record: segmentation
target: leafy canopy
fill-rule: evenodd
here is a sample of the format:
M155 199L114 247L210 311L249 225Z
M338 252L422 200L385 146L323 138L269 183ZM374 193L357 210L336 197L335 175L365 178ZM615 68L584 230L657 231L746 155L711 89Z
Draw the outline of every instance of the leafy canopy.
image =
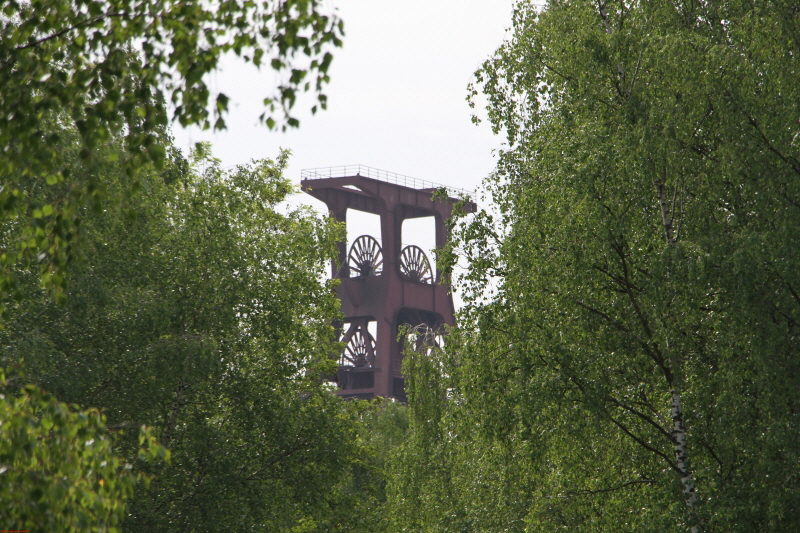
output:
M34 386L29 385L19 394L0 394L0 475L3 481L0 490L0 518L9 528L69 532L92 531L120 531L120 525L125 516L126 502L133 494L136 482L150 480L112 452L112 439L106 430L105 419L95 408L79 412ZM155 443L155 439L146 428L142 428L139 438L139 458L151 460L158 457L169 460L169 451ZM8 391L8 381L0 374L0 386Z
M224 170L206 144L187 160L172 150L164 169L142 171L142 191L126 201L125 209L83 210L83 242L71 267L66 303L58 305L39 287L36 274L18 272L25 298L9 304L10 317L0 335L3 356L14 362L24 359L29 378L65 401L100 408L107 418L116 454L131 461L139 449L131 429L147 423L161 444L170 448L172 463L145 469L154 479L149 487L139 486L128 502L125 528L130 531L177 530L215 531L222 523L235 530L302 531L375 531L381 519L382 482L378 462L362 431L362 419L371 415L361 403L349 403L332 394L321 377L335 371L333 322L340 312L332 283L323 281L324 264L332 257L341 227L307 208L285 209L280 204L296 189L283 175L289 153ZM113 194L125 186L120 164L106 160L103 173Z
M488 185L498 208L456 227L451 262L459 251L472 261L463 281L468 291L459 334L451 336L440 365L411 367L412 430L432 438L407 440L407 451L439 462L397 477L410 488L396 493L427 529L444 523L456 530L707 531L785 531L797 529L800 386L798 331L800 312L797 242L800 238L800 67L800 15L795 2L551 2L545 7L522 1L515 10L513 35L477 73L477 86L488 96L488 117L496 131L507 133L509 145ZM477 486L476 494L509 494L499 502L452 489L464 485ZM427 486L434 495L412 501L413 489ZM512 510L507 501L524 503Z
M114 139L124 139L124 150L110 154L119 159L130 184L120 192L126 194L138 187L137 171L150 162L160 168L165 158L164 128L169 124L167 105L174 109L172 118L181 124L224 129L229 98L224 94L212 94L206 79L225 54L233 53L258 67L266 65L278 75L278 86L265 95L262 119L269 127L299 125L290 112L299 92L312 91L323 109L327 101L322 91L332 59L331 48L341 45L343 23L332 13L326 13L319 0L192 2L164 0L133 1L125 0L11 0L3 4L0 21L0 224L16 223L24 229L0 251L0 298L6 299L14 290L14 279L8 270L20 259L38 264L45 283L58 292L63 288L63 269L72 256L71 244L81 231L75 208L88 203L98 207L107 196L97 149ZM61 195L44 202L47 187L63 184Z

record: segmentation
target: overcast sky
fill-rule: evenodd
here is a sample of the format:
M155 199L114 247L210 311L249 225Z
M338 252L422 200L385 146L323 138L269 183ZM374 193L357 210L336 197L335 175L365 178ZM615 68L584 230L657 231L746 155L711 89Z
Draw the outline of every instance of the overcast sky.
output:
M510 25L513 0L332 0L345 24L344 47L334 51L334 60L329 73L331 81L324 91L328 96L328 109L311 116L312 99L298 100L296 112L301 128L284 133L270 130L258 123L263 99L275 85L270 70L260 71L233 58L225 62L223 70L211 77L211 89L226 93L231 99L226 132L211 133L194 129L174 131L177 145L186 150L202 139L213 142L215 155L228 167L257 158L276 156L281 146L294 152L286 175L299 184L301 169L358 164L464 189L474 189L495 166L493 150L501 146L502 138L493 135L488 124L473 125L466 100L467 86L477 68L501 44ZM368 231L366 223L354 220L349 225L348 240ZM433 241L420 236L413 243L429 249ZM302 195L309 204L317 202L309 196Z
M199 140L209 140L226 167L260 157L274 157L282 146L293 151L288 177L299 182L300 169L355 164L360 164L461 188L473 189L494 166L492 150L500 145L500 138L493 136L487 124L473 125L470 120L471 112L465 100L466 88L475 70L501 43L511 19L512 0L407 0L400 2L377 0L332 0L345 24L344 47L336 50L330 72L331 82L325 89L330 106L313 117L308 111L313 100L298 101L299 129L284 133L271 131L257 123L262 101L274 82L268 69L263 72L233 59L225 62L223 71L212 76L212 89L224 92L232 99L227 132L217 133L178 129L174 132L178 146L187 149Z

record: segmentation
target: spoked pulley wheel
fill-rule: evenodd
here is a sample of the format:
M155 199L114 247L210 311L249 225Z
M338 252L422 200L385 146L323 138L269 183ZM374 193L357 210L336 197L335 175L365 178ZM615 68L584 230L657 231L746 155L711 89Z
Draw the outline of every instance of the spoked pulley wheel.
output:
M345 366L352 366L358 368L373 366L375 354L375 342L371 334L362 328L358 328L351 336L345 347L340 360L340 365Z
M408 245L401 251L400 266L401 273L406 277L414 281L430 284L433 280L431 267L427 257L423 250L417 246L413 245Z
M378 275L382 273L383 267L383 258L380 244L373 237L366 235L362 235L356 239L351 247L349 254L348 261L351 277L364 277Z

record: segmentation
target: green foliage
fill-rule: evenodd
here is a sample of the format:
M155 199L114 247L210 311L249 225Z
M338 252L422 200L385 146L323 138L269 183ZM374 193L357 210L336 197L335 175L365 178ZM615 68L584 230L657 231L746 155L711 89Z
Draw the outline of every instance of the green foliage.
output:
M349 408L356 416L353 421L356 432L357 455L351 465L349 473L327 498L335 513L327 522L318 524L318 531L365 532L374 533L398 531L389 519L387 485L393 474L397 451L408 435L409 420L407 407L391 399L379 399L370 403L359 401L349 402Z
M462 349L452 343L459 341L452 330L446 340L447 350L432 348L421 352L407 349L403 362L408 398L409 433L393 455L388 474L388 513L392 531L434 532L493 531L524 531L524 520L532 495L531 469L535 464L527 453L532 449L513 435L491 435L486 428L493 422L475 411L468 397L459 390L460 373L468 373L461 360Z
M106 430L105 418L97 409L75 410L34 386L28 385L18 394L0 394L0 519L8 528L59 532L106 531L120 531L120 525L125 515L125 503L133 494L136 483L142 479L142 475L112 453L112 440ZM149 431L143 427L139 436L139 455L141 459L169 458L169 452L157 444ZM4 377L0 375L4 389L9 389Z
M369 531L375 512L364 518L360 530L348 524L357 507L345 503L373 498L352 481L361 468L365 483L375 483L372 463L361 465L364 448L359 436L360 407L338 399L318 376L331 374L335 363L330 357L339 305L331 282L323 282L323 265L331 258L342 228L306 208L288 209L278 206L295 189L282 174L289 153L224 170L205 145L187 161L174 151L163 171L143 176L141 192L117 208L83 213L83 242L71 270L66 303L58 306L40 289L35 275L19 273L27 297L9 305L11 318L0 338L3 354L11 363L24 358L29 377L64 401L101 408L123 457L135 457L138 444L125 430L146 424L171 452L171 463L146 469L154 479L149 487L139 486L127 512L125 530L218 530L221 524L234 530L303 531ZM115 176L113 163L105 174L111 187L125 187Z
M656 3L550 2L546 8L520 2L514 15L514 34L477 73L494 129L507 133L509 145L488 185L498 208L457 226L451 257L463 252L472 262L462 281L469 302L438 366L413 368L412 433L408 453L443 459L394 498L409 498L422 485L430 490L407 513L429 513L413 531L454 523L453 530L708 531L792 531L800 524L797 505L800 428L798 242L800 226L800 78L800 13L791 2ZM506 511L506 524L477 521L502 512L503 501L446 492L471 483L525 504ZM511 469L522 469L522 483L508 485L503 475Z
M114 139L124 139L124 149L114 153L130 186L118 192L125 195L138 186L137 172L149 163L163 166L167 147L162 133L168 122L166 104L174 106L173 121L222 130L229 99L225 94L212 95L206 76L217 69L222 55L233 53L258 67L266 64L277 73L279 84L264 100L266 109L260 118L270 127L299 125L290 113L298 92L313 91L323 109L327 100L322 91L332 57L329 49L341 45L342 22L323 11L319 1L199 2L104 0L13 0L4 3L0 15L0 168L0 224L18 224L22 230L0 250L0 305L17 290L13 273L21 260L37 264L45 284L61 296L64 270L73 255L72 244L80 232L79 210L85 205L99 205L107 197L107 183L101 171L105 159L102 147ZM62 193L54 196L50 190L56 186Z

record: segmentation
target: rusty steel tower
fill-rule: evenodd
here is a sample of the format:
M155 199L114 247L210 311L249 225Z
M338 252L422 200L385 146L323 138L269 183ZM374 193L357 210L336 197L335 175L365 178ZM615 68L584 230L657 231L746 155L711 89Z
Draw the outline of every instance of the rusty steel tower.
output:
M433 194L443 186L362 166L354 166L303 170L301 183L303 190L326 204L331 215L340 222L347 223L347 209L368 213L379 216L379 228L354 240L349 248L345 242L338 243L338 260L332 266L332 276L341 280L338 290L344 322L341 326L341 339L345 347L339 358L339 369L336 376L340 395L359 398L392 397L405 402L404 379L401 372L402 346L397 339L400 327L406 324L413 326L424 325L434 330L445 324L454 325L454 306L449 287L435 270L423 249L415 245L404 245L402 241L402 227L405 220L432 216L436 248L442 248L449 239L445 222L451 215L456 195L463 195L463 191L445 187L447 198L433 198ZM477 208L473 202L465 202L464 209L468 212L475 212Z

